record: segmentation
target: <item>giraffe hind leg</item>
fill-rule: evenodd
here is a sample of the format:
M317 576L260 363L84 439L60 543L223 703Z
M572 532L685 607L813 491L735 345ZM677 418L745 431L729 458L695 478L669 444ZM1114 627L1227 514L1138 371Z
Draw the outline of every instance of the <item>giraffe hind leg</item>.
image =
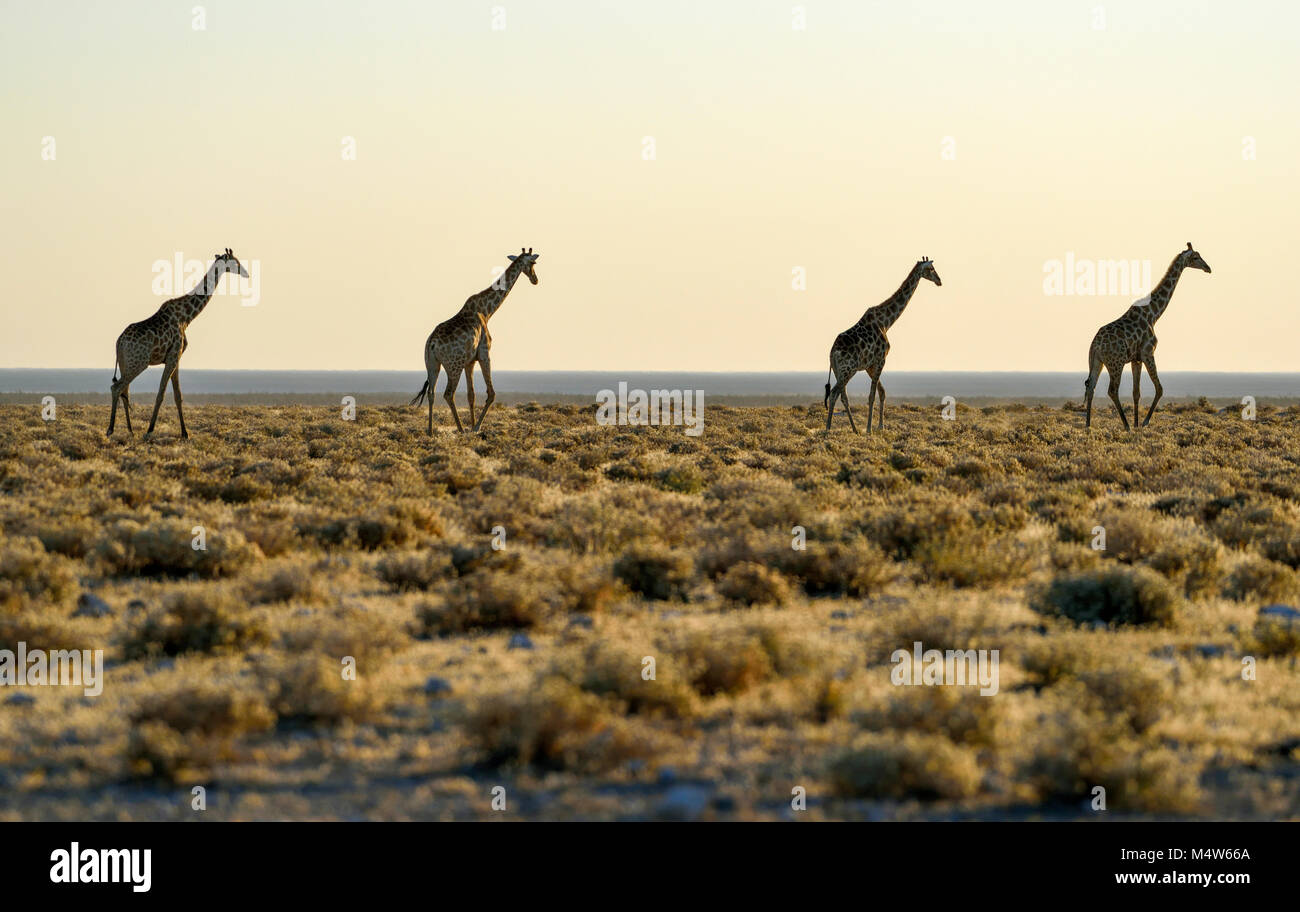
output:
M458 431L463 432L464 428L458 414L454 399L454 395L459 383L461 370L452 368L449 364L444 366L447 377L447 384L443 397L449 406Z
M1122 402L1119 397L1120 381L1123 365L1107 365L1108 381L1108 395L1116 407L1126 431L1130 429Z
M486 401L474 427L475 432L480 430L487 412L495 399L494 389L491 374L490 357L485 353L480 356L479 363L485 380L486 390Z
M167 384L176 366L174 361L169 361L164 364L162 375L158 392L148 428L147 428L145 436L149 436L153 434L160 408L164 400Z
M472 429L477 429L474 415L475 405L475 393L473 379L473 372L475 362L472 360L465 365L464 371L467 387L467 400L469 415L469 424Z
M129 395L129 388L124 385L120 396L122 404L124 416L128 432L133 435L133 430L131 418Z

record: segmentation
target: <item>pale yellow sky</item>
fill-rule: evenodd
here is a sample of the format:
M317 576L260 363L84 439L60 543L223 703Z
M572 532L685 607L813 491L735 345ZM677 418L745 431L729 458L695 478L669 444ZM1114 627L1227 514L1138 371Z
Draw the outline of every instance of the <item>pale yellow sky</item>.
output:
M1190 240L1215 270L1186 275L1159 326L1161 370L1297 370L1300 320L1289 269L1300 193L1298 6L1282 2L929 2L675 2L208 2L6 3L0 8L4 188L0 254L5 280L0 367L111 367L117 333L156 310L154 262L204 258L229 245L259 276L257 307L218 295L190 329L187 368L421 369L423 340L523 244L538 250L540 286L518 285L491 323L495 369L824 370L832 338L895 289L917 257L932 256L945 285L922 287L892 333L891 370L1084 370L1090 336L1139 295L1046 296L1043 267L1054 260L1151 260L1154 276ZM806 291L791 289L794 268L806 270ZM356 139L356 160L343 158L344 136ZM655 159L643 158L645 136L654 137Z

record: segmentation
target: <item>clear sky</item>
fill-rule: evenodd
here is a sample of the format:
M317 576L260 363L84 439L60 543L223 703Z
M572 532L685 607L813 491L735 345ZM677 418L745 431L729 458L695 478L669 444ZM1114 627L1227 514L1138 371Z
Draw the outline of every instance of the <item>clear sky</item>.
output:
M1300 4L1235 0L944 2L486 0L482 2L25 2L2 0L0 14L3 319L0 367L111 367L117 333L157 309L155 262L209 257L227 245L258 273L258 305L218 295L190 329L185 367L312 369L421 368L423 341L524 244L539 252L539 287L520 282L491 323L496 369L822 370L833 336L891 293L922 254L934 259L944 287L923 286L891 333L890 370L1084 370L1090 336L1139 295L1045 295L1045 268L1054 260L1150 260L1155 279L1189 240L1215 270L1186 275L1159 326L1161 370L1300 370L1300 313L1291 275L1300 197ZM791 288L795 268L805 270L806 291Z

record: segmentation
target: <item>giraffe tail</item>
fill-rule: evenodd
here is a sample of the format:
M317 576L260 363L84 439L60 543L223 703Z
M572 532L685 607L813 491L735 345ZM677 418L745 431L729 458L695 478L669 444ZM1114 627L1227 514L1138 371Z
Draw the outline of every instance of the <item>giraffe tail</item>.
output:
M414 406L422 403L427 395L431 395L430 385L427 378L421 389L411 401L408 405Z
M831 389L830 379L831 375L831 367L828 366L828 374L827 381L825 385L824 400L824 406L828 405Z

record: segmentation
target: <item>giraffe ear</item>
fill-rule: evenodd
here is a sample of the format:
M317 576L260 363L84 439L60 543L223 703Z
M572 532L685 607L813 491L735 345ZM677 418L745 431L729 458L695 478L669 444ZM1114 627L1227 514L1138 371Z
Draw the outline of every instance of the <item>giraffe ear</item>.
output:
M509 260L513 261L517 259L517 255L507 255Z

